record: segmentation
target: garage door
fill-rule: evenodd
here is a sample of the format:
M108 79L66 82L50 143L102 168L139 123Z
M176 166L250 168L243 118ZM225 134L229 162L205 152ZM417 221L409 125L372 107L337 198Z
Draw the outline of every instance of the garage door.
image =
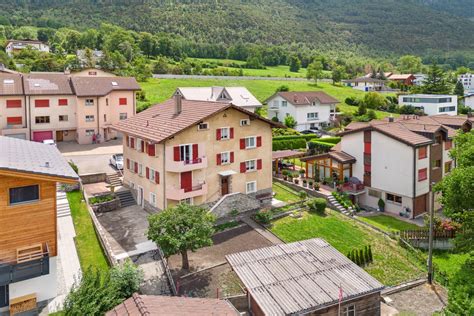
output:
M25 133L21 133L19 134L9 134L4 136L6 136L14 138L22 139L26 140L26 135Z
M40 142L47 139L53 139L53 132L51 131L43 131L39 132L33 132L33 141Z

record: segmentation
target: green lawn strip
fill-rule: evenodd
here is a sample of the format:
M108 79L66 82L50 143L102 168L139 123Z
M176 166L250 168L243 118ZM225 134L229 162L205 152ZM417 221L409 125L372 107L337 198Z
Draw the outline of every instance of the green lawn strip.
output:
M274 198L281 201L288 203L292 203L297 202L300 200L297 192L294 190L277 182L276 182L272 184L273 191L275 194Z
M344 102L347 97L355 97L360 98L364 96L365 92L343 86L333 85L329 83L319 83L317 87L313 82L306 81L250 80L240 79L236 80L216 79L155 79L151 78L146 82L139 83L146 94L147 99L153 104L161 102L170 98L177 87L195 87L218 86L244 86L262 102L275 93L276 89L284 84L289 87L291 91L323 91L336 98L341 102L338 106L341 112L354 113L358 107L346 105ZM391 113L376 111L377 118L387 117ZM398 114L393 114L393 116L398 116Z
M287 217L274 221L271 231L286 242L291 242L318 237L324 239L345 255L353 249L361 249L367 245L371 245L374 258L374 262L364 268L369 273L385 285L395 285L405 281L415 279L423 275L423 270L419 262L412 253L398 245L395 241L378 232L366 227L362 224L347 218L340 214L328 209L327 215L322 217L314 214L305 213L303 219L296 219Z
M447 275L448 279L458 272L460 268L465 262L470 255L466 253L454 253L446 251L435 250L433 256L433 261L436 266L434 274L436 280L437 274L436 267L440 271L444 272Z
M358 219L374 226L388 233L395 232L402 230L414 230L423 229L420 226L403 221L386 215L381 214L379 215L364 217L360 216Z
M109 268L108 263L100 244L94 228L93 223L86 206L85 202L81 202L82 198L82 192L78 191L68 192L67 196L69 203L76 233L75 241L77 249L82 270L85 271L90 266L94 268L106 272Z

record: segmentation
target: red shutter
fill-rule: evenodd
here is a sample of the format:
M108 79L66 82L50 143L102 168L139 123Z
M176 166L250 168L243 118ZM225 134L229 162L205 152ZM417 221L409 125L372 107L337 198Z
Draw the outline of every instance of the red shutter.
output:
M245 149L245 138L241 138L240 141L240 149Z
M58 101L58 105L61 106L67 106L68 104L68 99L59 99Z
M126 163L128 171L129 169L130 171L130 161L127 157Z
M230 139L233 139L234 137L234 129L232 126L230 129Z
M240 171L241 173L245 173L246 171L246 166L245 162L241 162L240 165Z
M179 146L175 146L174 149L174 161L180 161L180 150Z
M135 140L132 136L132 138L130 138L130 147L134 149L135 147Z
M367 154L371 154L371 143L369 142L365 142L364 145L364 153Z
M230 163L233 163L234 161L234 152L230 152Z
M134 162L134 172L137 173L138 173L138 163L136 162Z
M217 165L221 165L221 154L219 153L217 154L216 155L216 163Z
M129 147L129 137L127 134L126 139L126 146Z
M127 98L119 98L119 105L127 105Z
M155 171L155 183L158 184L160 183L159 172L157 171Z
M150 168L146 167L146 179L149 179L149 169Z
M262 145L262 137L261 136L257 136L257 147L261 147Z
M216 140L220 140L221 138L221 129L217 129L216 132Z
M10 125L22 125L22 117L20 116L16 117L7 117L7 124Z
M192 146L193 156L193 160L196 160L198 157L198 144L193 144Z
M36 100L35 101L35 107L49 107L49 99L38 99Z
M141 141L141 152L144 152L145 150L145 143L142 139Z
M148 144L148 155L154 157L155 155L155 144Z
M258 159L257 162L257 170L261 170L262 168L262 159Z
M7 100L6 103L6 107L9 108L21 108L21 104L22 104L21 100Z

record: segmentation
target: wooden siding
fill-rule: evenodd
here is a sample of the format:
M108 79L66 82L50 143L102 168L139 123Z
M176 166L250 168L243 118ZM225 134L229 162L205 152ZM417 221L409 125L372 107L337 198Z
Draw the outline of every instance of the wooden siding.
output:
M428 198L429 198L429 194L427 192L426 194L419 196L414 199L413 215L413 218L424 213L428 211L427 205L428 206L429 205Z
M56 201L56 182L6 176L0 176L0 262L16 262L16 252L18 248L25 247L40 243L48 243L50 252L50 256L56 256L57 252ZM39 184L40 197L39 201L9 206L9 188L25 186Z

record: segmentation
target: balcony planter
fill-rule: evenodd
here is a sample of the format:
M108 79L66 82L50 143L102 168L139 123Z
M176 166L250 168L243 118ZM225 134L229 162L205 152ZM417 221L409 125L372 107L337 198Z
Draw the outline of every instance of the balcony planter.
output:
M305 179L302 180L303 187L307 187L307 180Z
M309 189L313 189L313 181L308 181L308 185Z
M294 181L295 184L299 184L299 179L297 178L295 178Z
M314 190L319 191L320 187L320 185L317 181L314 185Z
M306 169L301 168L299 171L300 176L303 177L306 171L304 170Z

